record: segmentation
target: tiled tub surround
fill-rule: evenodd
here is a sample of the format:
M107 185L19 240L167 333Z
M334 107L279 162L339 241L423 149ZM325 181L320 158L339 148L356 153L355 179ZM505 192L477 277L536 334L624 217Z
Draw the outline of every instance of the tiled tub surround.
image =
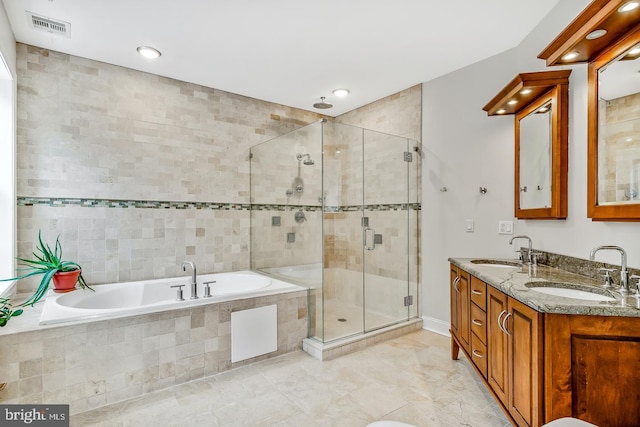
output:
M38 304L0 330L0 383L8 383L0 392L0 403L70 403L71 413L78 413L221 372L239 366L301 349L303 340L307 335L307 290L284 293L210 304L194 307L106 320L97 320L47 326L38 326L43 303ZM276 352L231 364L231 312L277 304L278 328L278 348Z
M609 316L640 317L640 299L630 296L624 298L614 291L610 294L617 297L616 301L608 302L590 301L549 295L531 290L525 284L531 282L557 282L591 286L601 291L602 279L596 279L552 267L541 265L534 269L526 265L514 269L488 266L472 263L471 260L479 258L449 258L449 262L467 271L481 280L541 313L592 315Z

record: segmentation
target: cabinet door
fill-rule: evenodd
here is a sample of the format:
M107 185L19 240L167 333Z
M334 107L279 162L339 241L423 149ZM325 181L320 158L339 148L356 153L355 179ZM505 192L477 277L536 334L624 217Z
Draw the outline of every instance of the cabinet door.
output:
M459 330L460 316L458 308L459 304L459 300L457 288L458 276L458 269L455 265L450 265L450 301L451 331L452 335L459 337Z
M452 265L450 273L451 281L451 332L457 339L466 352L469 353L470 347L470 274Z
M487 380L496 395L505 407L507 406L508 380L508 372L507 359L508 355L507 344L507 336L500 327L500 323L507 312L508 308L508 299L506 295L500 291L492 287L488 287L487 310L487 351L488 363Z
M536 311L509 296L508 301L508 312L503 324L508 333L508 359L509 363L508 380L509 387L508 396L508 409L512 416L519 426L539 426L542 422L542 339L543 335L541 315Z

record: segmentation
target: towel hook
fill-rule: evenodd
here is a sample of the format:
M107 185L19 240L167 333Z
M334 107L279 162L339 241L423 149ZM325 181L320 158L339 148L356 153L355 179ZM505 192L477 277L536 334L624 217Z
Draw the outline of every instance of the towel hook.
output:
M486 194L487 192L487 188L485 187L479 187L479 190L480 194Z

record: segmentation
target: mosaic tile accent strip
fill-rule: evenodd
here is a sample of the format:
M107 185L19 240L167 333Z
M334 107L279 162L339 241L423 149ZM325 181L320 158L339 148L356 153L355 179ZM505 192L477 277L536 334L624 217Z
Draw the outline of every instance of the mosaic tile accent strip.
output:
M301 209L308 212L316 212L322 210L321 206L266 204L256 204L220 203L214 202L166 201L122 200L100 199L67 198L31 197L17 197L17 206L26 206L43 205L51 207L77 207L100 208L133 208L156 209L194 209L227 210L245 211L249 210L260 211L292 211ZM364 210L371 211L421 210L421 203L404 204L386 204L364 205ZM325 206L324 212L353 212L362 210L363 206L359 205L350 205L348 206Z
M157 209L199 209L222 210L240 210L238 211L250 210L250 204L205 202L169 201L120 200L71 198L22 197L17 197L17 206L25 206L44 205L52 207L66 207L113 208L134 208Z

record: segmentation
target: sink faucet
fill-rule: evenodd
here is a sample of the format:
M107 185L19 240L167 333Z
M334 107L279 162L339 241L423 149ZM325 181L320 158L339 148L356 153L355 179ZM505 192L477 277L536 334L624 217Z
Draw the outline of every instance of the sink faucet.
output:
M528 264L533 264L532 243L532 242L531 238L525 235L519 235L512 237L509 242L510 246L514 240L517 239L527 239L528 241Z
M624 249L618 246L606 245L598 246L592 249L590 253L589 258L592 262L595 258L595 254L600 250L616 250L620 252L621 256L621 287L620 292L623 294L629 294L629 287L627 265L627 257L626 253Z
M182 264L182 268L186 273L186 266L190 266L192 270L191 289L191 295L190 299L198 299L197 292L197 280L196 267L194 263L190 261L184 261Z

